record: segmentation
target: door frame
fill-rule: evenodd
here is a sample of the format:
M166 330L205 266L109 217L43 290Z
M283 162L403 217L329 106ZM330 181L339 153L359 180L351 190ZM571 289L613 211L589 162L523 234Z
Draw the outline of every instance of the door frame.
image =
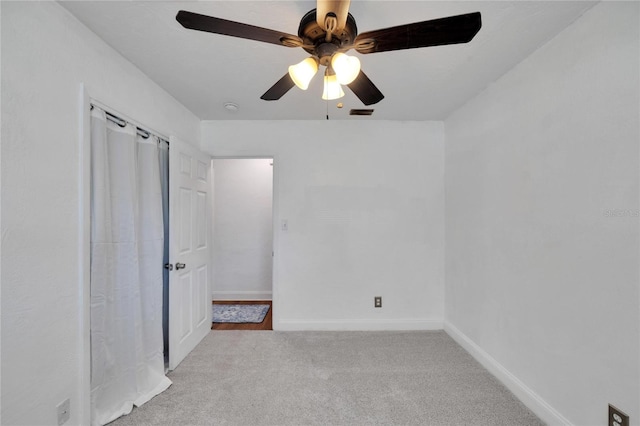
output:
M273 331L279 330L280 309L277 285L278 281L280 236L278 224L280 223L279 192L279 177L278 156L274 154L238 155L222 156L209 153L212 160L239 159L271 159L273 164L272 169L272 250L273 254L272 259L272 327ZM212 222L211 227L211 237L212 245L215 238L214 231L214 227ZM215 170L212 165L213 175L211 186L215 185ZM214 204L215 191L212 187L213 194L212 199L212 212L215 207ZM215 262L211 259L212 268L216 267ZM213 270L212 273L212 293L214 284L213 277ZM213 214L211 219L213 222Z
M81 83L79 97L80 116L79 137L79 162L78 181L79 195L78 218L78 260L78 273L79 281L78 286L81 302L79 308L79 331L81 338L80 347L81 361L78 365L78 372L80 393L78 397L80 413L78 415L81 424L91 424L91 384L90 380L91 372L90 331L90 241L91 227L90 202L91 196L90 185L91 167L90 116L91 100L84 84Z

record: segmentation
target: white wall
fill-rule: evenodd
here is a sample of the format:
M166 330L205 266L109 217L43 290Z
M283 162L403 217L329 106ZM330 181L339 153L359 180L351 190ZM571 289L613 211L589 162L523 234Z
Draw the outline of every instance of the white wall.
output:
M640 424L639 324L639 154L639 6L637 2L605 2L598 5L446 120L446 302L445 307L446 329L491 364L504 377L521 382L524 398L548 422L568 421L577 425L601 425L607 422L607 403L612 403L631 415L632 424ZM608 210L623 209L622 216L611 216Z
M629 412L635 425L640 418L639 393L638 217L605 215L609 209L638 210L638 3L605 3L596 7L447 120L446 182L443 186L444 133L442 123L360 121L320 122L204 122L202 147L217 156L275 156L278 169L275 183L276 221L288 219L290 231L275 233L276 267L274 326L281 329L400 328L440 328L443 318L444 268L444 186L447 192L447 260L446 319L451 333L465 338L523 382L528 388L573 424L604 424L608 401ZM55 405L70 396L73 424L86 424L89 415L79 410L86 396L82 387L83 336L81 326L83 296L78 267L81 256L80 213L79 84L84 82L91 96L161 132L197 143L200 135L198 119L94 35L56 3L0 2L2 25L2 265L2 400L1 424L55 424ZM374 309L372 297L383 295L383 309Z
M289 230L275 232L274 321L274 329L408 329L441 328L443 317L444 266L443 169L443 123L364 121L232 121L202 122L203 149L215 156L275 156L274 211L276 224L287 219ZM373 309L373 296L383 296L383 308Z
M212 255L213 261L213 300L270 300L272 296L272 261L273 239L272 201L273 187L273 172L272 159L213 159L214 187L213 230L214 235Z
M2 9L2 299L2 424L56 425L56 404L71 397L71 424L88 424L88 413L80 411L88 395L83 386L87 379L82 374L85 338L81 327L83 296L79 265L82 259L79 221L81 209L80 162L80 85L84 82L90 95L117 110L167 135L176 135L195 144L199 143L199 120L137 69L109 47L55 2L2 2Z

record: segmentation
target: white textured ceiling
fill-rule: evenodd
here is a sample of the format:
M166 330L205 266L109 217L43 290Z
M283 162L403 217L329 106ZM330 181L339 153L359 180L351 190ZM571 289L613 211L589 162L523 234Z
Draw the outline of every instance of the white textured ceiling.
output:
M372 117L349 117L349 108L367 108L345 87L344 109L336 109L336 101L321 101L322 79L318 73L306 92L294 87L278 101L263 101L259 97L287 72L287 67L309 56L302 48L288 48L265 43L184 29L174 18L180 9L264 27L296 35L300 18L315 6L315 2L302 1L66 1L61 4L105 41L203 120L254 119L324 119L327 111L331 119L382 120L442 120L574 21L595 2L579 1L364 1L352 0L350 10L361 32L414 22L478 11L482 14L483 27L470 43L363 55L349 51L360 58L363 69L385 96L381 102L372 106L375 110ZM226 101L239 104L239 110L233 114L222 107Z

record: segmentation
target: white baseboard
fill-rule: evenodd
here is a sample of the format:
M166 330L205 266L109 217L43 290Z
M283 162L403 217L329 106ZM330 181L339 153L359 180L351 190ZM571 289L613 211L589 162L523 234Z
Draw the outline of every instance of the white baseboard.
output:
M479 362L485 368L501 382L524 404L543 421L549 425L561 425L572 426L572 423L564 417L537 394L516 377L452 324L445 320L444 325L445 332Z
M443 330L443 320L416 319L355 319L333 320L288 320L284 319L273 323L274 330L281 331L403 331L426 330Z
M226 300L239 301L272 300L272 291L213 291L212 295L212 299L216 301L222 301Z

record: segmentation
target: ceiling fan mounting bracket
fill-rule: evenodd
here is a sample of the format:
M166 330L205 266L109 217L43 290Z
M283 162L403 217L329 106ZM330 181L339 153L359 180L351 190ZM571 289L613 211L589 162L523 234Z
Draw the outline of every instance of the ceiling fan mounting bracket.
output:
M294 38L293 36L285 36L287 35L280 37L280 42L281 42L283 46L290 47L302 47L302 42L303 41L298 38Z
M330 43L332 38L332 33L336 30L338 22L335 13L330 13L328 14L327 14L324 20L324 28L326 32L325 40Z

